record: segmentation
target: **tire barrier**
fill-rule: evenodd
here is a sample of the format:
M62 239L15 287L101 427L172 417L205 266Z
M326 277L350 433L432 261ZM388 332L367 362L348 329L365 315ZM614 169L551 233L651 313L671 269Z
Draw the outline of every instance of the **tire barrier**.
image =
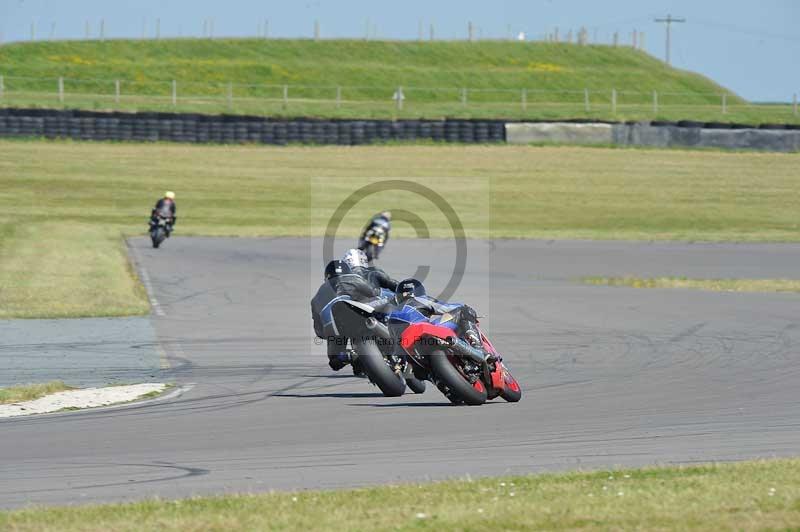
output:
M113 113L70 110L28 109L0 108L0 137L37 137L105 141L167 141L187 143L255 143L279 145L296 144L321 144L356 145L399 140L427 140L456 143L501 143L506 141L505 121L495 120L330 120L304 118L280 119L252 116L161 113Z
M78 140L199 143L310 144L358 145L380 142L428 140L450 143L524 143L609 144L666 147L710 147L790 152L800 151L800 125L764 123L759 125L684 120L677 122L661 121L620 123L582 119L560 121L508 122L497 120L328 120L307 118L283 119L252 116L175 113L133 113L68 110L2 108L0 112L0 137L24 137L69 138Z

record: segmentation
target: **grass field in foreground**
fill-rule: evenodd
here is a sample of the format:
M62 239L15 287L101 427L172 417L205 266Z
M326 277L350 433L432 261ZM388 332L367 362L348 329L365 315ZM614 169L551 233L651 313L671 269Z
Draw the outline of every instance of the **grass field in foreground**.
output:
M680 277L640 278L628 276L624 277L586 277L581 280L587 284L607 286L620 286L638 288L675 288L716 291L739 292L800 292L800 280L778 279L691 279Z
M730 153L702 151L634 150L563 147L490 146L265 147L15 141L0 141L0 317L125 315L147 312L146 300L126 261L121 235L144 235L151 205L167 188L177 192L179 221L176 235L295 236L322 235L328 214L343 197L364 184L391 178L408 178L439 190L462 217L468 237L749 241L800 241L800 156L792 154ZM424 197L386 191L358 204L344 220L339 234L355 237L368 216L383 208L406 209L426 218L433 237L452 237L452 231ZM407 224L397 223L394 235L406 238L415 234Z
M41 384L21 385L4 388L0 388L0 404L7 404L33 400L58 392L74 389L59 380Z
M642 529L719 530L794 529L800 522L800 459L710 465L525 476L443 482L431 484L390 486L365 489L230 496L173 501L153 501L130 504L65 508L32 509L0 513L0 529L21 531L130 531L195 530L216 531L239 530L509 530Z

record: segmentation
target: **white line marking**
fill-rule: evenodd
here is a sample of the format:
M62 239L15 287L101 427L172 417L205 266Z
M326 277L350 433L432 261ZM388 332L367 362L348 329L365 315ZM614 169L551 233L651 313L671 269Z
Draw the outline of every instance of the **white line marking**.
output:
M166 315L161 305L155 296L155 292L153 288L149 274L146 268L143 266L136 248L128 243L128 247L130 251L139 272L139 275L147 293L149 301L153 311L156 316L163 317Z

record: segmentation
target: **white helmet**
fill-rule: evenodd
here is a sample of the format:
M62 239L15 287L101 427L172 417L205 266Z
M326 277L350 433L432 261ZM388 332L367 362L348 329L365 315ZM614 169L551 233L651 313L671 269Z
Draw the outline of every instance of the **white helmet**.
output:
M368 259L364 251L357 249L349 249L345 254L341 260L348 265L351 269L358 268L364 268L368 267Z

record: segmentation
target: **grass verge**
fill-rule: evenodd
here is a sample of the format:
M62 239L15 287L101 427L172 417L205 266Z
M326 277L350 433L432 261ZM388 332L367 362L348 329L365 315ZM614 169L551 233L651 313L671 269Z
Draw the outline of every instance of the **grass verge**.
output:
M4 388L0 388L0 404L8 404L34 400L54 393L74 389L60 381L57 380L42 384L21 385Z
M638 288L671 288L734 292L800 292L800 280L778 279L690 279L683 277L640 278L627 276L625 277L586 277L581 280L586 284L609 286L620 286Z
M152 501L128 504L60 508L30 509L0 513L0 528L19 531L278 530L493 530L657 529L712 530L789 529L800 523L800 459L791 459L716 465L705 465L511 477L414 485L386 486L368 489L241 495L173 501Z
M129 267L118 228L66 220L57 222L43 221L32 223L24 223L17 226L5 247L11 251L0 259L0 318L48 318L141 315L149 311L146 295Z
M447 199L462 217L468 238L608 239L723 241L800 241L796 191L800 186L800 158L797 154L725 153L721 152L512 146L427 146L289 147L0 141L0 318L128 315L147 313L146 296L129 268L120 235L144 235L150 207L166 188L178 192L179 220L175 235L274 236L320 236L327 222L314 214L333 208L344 195L367 183L396 177L447 186ZM433 210L425 198L388 192L358 203L343 220L339 235L356 237L366 218L380 208L398 208L422 214ZM427 220L432 237L453 237L448 224ZM398 223L393 236L408 237L416 235L410 225ZM311 194L312 179L325 181L325 194ZM492 212L490 219L462 214Z

